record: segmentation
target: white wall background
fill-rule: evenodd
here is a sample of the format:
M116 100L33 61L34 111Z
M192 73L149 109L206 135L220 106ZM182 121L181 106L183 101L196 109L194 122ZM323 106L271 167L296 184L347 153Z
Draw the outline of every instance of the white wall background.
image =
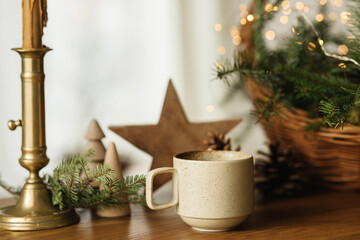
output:
M105 145L110 141L115 141L122 160L131 162L127 174L144 173L149 169L152 157L126 142L106 128L110 125L141 124L156 124L160 114L168 80L172 78L189 120L194 122L201 121L213 121L246 116L251 105L239 95L232 103L224 106L221 102L228 88L220 81L211 81L214 77L213 67L219 57L217 47L224 46L226 50L225 57L232 56L233 46L229 30L231 26L237 26L240 18L239 4L248 2L244 0L171 0L134 0L130 1L118 0L64 0L60 1L48 0L49 21L43 39L43 43L55 50L45 56L46 88L46 123L48 154L51 163L42 172L51 172L64 155L81 152L84 142L83 137L90 119L96 118L102 126L107 137L104 141ZM21 129L12 132L7 129L7 120L21 118L20 57L9 49L21 46L22 35L21 0L0 0L0 171L2 179L14 186L22 185L28 173L19 164L21 141ZM263 148L265 138L259 126L245 130L253 123L249 120L238 127L228 135L242 143L242 150L254 154L258 148ZM216 32L213 26L218 23L222 24L222 31ZM207 112L206 107L210 104L215 106L214 112ZM0 197L9 196L0 189ZM291 25L279 29L287 32ZM314 5L318 2L308 0L309 4Z

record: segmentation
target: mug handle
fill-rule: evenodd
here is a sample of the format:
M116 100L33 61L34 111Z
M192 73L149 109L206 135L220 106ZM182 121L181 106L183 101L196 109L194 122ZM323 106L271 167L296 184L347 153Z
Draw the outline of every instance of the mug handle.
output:
M155 210L159 210L169 208L177 205L178 203L178 173L176 169L175 168L165 167L161 167L163 168L159 168L152 170L147 174L146 179L146 201L149 208ZM164 173L172 173L173 189L173 196L171 201L167 203L161 204L155 204L153 201L153 180L155 176L159 174L163 174Z

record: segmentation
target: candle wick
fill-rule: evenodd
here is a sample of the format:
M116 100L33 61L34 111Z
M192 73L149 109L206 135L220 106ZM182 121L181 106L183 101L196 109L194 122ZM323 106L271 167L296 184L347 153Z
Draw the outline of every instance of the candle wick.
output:
M41 0L40 9L40 17L43 19L40 19L41 25L41 32L43 36L43 28L47 26L48 17L47 10L47 0Z

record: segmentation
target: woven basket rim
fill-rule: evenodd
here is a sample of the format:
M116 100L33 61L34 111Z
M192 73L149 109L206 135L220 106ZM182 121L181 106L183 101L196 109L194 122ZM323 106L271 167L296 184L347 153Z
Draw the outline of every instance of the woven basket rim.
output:
M290 107L284 105L281 109L279 113L284 120L292 120L297 122L296 124L302 125L304 126L308 124L313 123L317 121L322 121L322 118L310 118L308 113L304 110L299 108L290 106ZM356 126L351 124L344 124L343 128L340 126L336 128L326 127L321 128L316 132L320 132L336 134L342 133L343 134L359 134L360 138L360 126ZM266 91L266 95L272 95L271 91L268 87L264 86L260 86L256 81L251 78L246 78L247 84L250 84L252 89L256 88L256 98L259 98L263 100L268 100L269 98L262 93ZM251 98L254 99L254 97Z

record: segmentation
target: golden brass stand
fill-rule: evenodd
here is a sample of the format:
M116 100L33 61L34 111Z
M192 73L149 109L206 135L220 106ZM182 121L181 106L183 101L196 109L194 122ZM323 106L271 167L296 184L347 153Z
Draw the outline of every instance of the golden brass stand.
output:
M61 227L78 222L79 218L73 209L69 209L60 211L52 205L49 193L43 181L39 176L39 170L48 164L49 160L46 154L45 129L44 87L44 83L45 75L43 69L43 58L49 48L27 50L21 49L13 49L20 54L22 61L22 71L21 75L22 83L22 120L15 121L11 120L7 124L12 131L18 126L22 126L22 155L20 159L20 164L30 172L16 205L12 207L4 208L0 210L0 227L9 230L21 231L47 229Z

